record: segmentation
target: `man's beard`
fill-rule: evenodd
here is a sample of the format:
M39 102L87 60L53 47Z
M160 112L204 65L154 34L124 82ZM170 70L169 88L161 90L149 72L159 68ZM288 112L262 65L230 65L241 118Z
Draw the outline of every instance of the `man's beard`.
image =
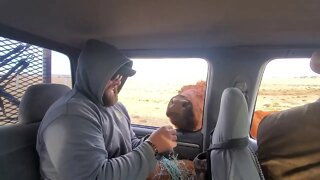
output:
M111 90L106 90L103 96L103 98L104 106L108 106L106 107L112 106L117 103L118 99L118 89L117 87Z

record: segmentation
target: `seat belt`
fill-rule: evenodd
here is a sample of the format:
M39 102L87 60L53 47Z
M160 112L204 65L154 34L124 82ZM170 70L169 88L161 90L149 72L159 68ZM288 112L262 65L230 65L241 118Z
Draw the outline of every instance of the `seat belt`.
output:
M211 152L212 150L229 149L239 148L243 148L248 146L248 141L249 143L248 137L243 137L245 138L241 138L231 139L227 141L221 143L213 144L210 145L206 152L207 156L207 171L206 178L209 180L213 179L212 178L211 173Z

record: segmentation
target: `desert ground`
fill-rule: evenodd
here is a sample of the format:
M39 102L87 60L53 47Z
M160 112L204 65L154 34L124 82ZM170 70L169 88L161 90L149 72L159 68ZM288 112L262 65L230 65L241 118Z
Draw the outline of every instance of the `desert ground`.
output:
M271 111L275 110L278 111L301 105L308 103L313 102L320 98L320 77L313 76L315 77L305 77L289 78L285 78L267 79L262 81L257 99L256 110L263 110L267 111L271 110Z
M192 83L180 82L175 84L171 83L161 84L157 83L149 84L147 87L137 83L128 81L120 93L119 101L126 105L132 120L132 124L137 124L153 126L159 126L171 124L165 114L168 102L173 96L177 94L180 88L184 85L191 84L195 84L196 82ZM256 110L272 111L274 110L278 111L312 102L320 98L320 77L298 77L294 78L274 78L264 79L261 84L256 105Z
M170 99L177 94L181 87L185 85L196 84L197 80L188 81L172 82L168 81L164 83L158 81L154 82L143 82L127 81L120 93L119 99L127 108L131 117L132 123L136 124L152 126L160 126L170 124L169 119L165 116L167 105ZM264 79L261 84L256 105L256 110L272 111L274 110L278 111L312 102L320 98L320 76L314 77L279 78L274 78ZM59 83L71 86L71 80L69 76L54 76L51 83ZM14 111L15 114L11 116L16 116L17 111ZM1 121L0 125L4 123Z

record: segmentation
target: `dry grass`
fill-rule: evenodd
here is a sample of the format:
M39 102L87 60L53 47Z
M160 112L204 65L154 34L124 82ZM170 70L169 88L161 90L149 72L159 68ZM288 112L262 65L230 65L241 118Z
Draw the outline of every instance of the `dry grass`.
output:
M303 78L289 78L267 79L262 82L259 93L257 101L256 110L282 110L301 105L312 102L316 101L320 96L320 77L305 77Z
M149 84L146 88L145 84L133 82L127 82L120 94L120 101L125 104L132 119L132 124L138 124L154 126L159 126L171 124L165 114L168 102L173 96L177 94L178 90L184 85L191 84L189 83L182 82L175 84L161 84L157 83ZM262 82L259 93L256 106L256 110L282 110L301 105L317 100L320 96L320 77L306 77L302 78L288 78L266 79Z
M133 83L128 81L120 93L119 99L127 108L131 117L133 124L137 124L155 126L160 126L170 124L169 120L166 116L166 111L167 105L170 99L178 93L183 84L169 84L171 83L163 84L157 84L155 83L148 86L143 86L140 84Z
M194 81L183 81L175 83L165 82L167 83L153 82L143 82L127 81L126 84L120 94L120 100L127 108L132 119L132 124L137 124L155 126L160 126L170 124L169 119L165 116L167 105L171 97L175 96L183 85L194 84L197 82L193 80ZM256 110L282 110L308 103L314 101L320 97L320 77L302 77L300 78L288 78L264 79L261 85L256 106ZM70 77L64 76L56 76L51 80L55 83L65 84L71 87L71 81Z

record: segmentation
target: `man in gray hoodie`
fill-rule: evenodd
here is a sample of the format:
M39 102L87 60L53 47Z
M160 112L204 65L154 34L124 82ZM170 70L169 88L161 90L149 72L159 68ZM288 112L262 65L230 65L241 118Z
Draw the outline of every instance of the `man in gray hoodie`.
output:
M123 105L118 102L118 94L127 78L135 74L135 72L132 68L132 61L127 58L123 55L113 46L94 40L89 40L86 44L78 59L78 63L75 86L72 90L53 104L47 112L39 128L37 140L37 149L40 159L40 171L43 179L86 180L95 179L99 180L136 179L145 179L151 171L155 168L156 162L155 154L167 151L176 146L176 131L170 126L161 127L152 133L146 141L141 140L137 138L131 128L131 122L127 111Z

